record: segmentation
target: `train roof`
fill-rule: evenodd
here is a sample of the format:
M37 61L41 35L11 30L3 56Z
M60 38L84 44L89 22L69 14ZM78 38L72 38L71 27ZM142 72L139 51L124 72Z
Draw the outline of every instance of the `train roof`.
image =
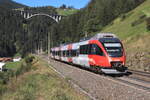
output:
M99 33L97 34L92 37L82 38L79 42L85 41L88 40L97 40L103 38L117 38L117 36L115 34L111 33Z
M111 33L99 33L94 36L89 39L92 40L97 39L95 40L102 38L117 38L117 36L115 34Z
M60 45L59 47L64 46L66 46L70 44L73 44L85 41L92 40L100 40L102 42L106 42L104 41L110 40L114 38L116 38L115 41L120 41L118 40L116 35L112 33L107 33L109 32L105 33L99 33L95 35L92 37L82 38L79 42L71 43L65 43ZM56 47L55 46L55 48L56 48Z

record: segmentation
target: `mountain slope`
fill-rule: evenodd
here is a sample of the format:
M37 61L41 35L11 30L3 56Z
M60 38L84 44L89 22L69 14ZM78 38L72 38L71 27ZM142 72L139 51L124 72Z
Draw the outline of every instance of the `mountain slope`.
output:
M138 35L145 33L148 33L146 27L145 18L148 17L149 17L150 11L149 13L150 7L150 0L148 0L146 1L135 9L131 11L130 12L123 15L116 19L110 24L103 29L103 31L107 31L116 33L117 35L123 39L125 39L129 37L133 37L131 36L135 37L133 36ZM137 25L132 25L135 23Z
M133 10L119 17L113 21L101 31L104 32L112 32L116 34L123 40L127 54L127 64L129 67L129 68L133 69L135 68L139 70L150 71L150 65L149 61L150 57L150 49L149 45L150 41L150 31L148 31L146 24L146 19L150 17L150 0L146 0L145 2Z
M0 7L4 7L12 9L18 8L27 7L27 6L17 3L11 0L0 0Z

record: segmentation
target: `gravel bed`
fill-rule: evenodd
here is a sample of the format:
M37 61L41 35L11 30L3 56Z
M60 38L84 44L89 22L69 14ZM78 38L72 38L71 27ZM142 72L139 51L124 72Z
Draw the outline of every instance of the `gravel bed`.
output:
M144 91L131 86L126 85L108 78L109 77L107 77L90 72L86 70L81 69L75 66L74 66L60 62L52 60L50 60L50 64L58 71L66 77L71 80L78 85L83 89L90 94L95 98L98 100L150 100L150 92Z

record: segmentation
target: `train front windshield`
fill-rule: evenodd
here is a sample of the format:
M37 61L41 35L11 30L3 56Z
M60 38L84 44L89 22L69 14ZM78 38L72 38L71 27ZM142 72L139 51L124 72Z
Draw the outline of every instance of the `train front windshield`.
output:
M101 41L105 49L110 57L119 57L123 56L123 48L119 39L115 38L102 38L101 40L100 38L100 43Z

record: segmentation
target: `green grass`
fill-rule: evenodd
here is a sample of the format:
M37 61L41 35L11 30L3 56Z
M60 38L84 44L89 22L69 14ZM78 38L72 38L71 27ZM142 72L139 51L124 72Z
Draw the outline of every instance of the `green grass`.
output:
M27 72L31 70L31 63L33 62L26 62L26 60L22 59L24 60L22 60L18 62L9 62L5 64L7 65L3 66L9 70L2 72L0 72L0 100L1 100L1 97L10 90L10 89L8 84L12 82L14 80L16 80L16 78ZM28 59L30 58L32 57L28 57ZM11 87L14 88L16 87ZM16 83L15 81L14 83Z
M67 16L75 13L79 10L73 9L57 9L57 13L60 15L61 15Z
M22 62L23 61L19 61L17 62L10 62L6 63L5 68L12 69L16 69L20 67Z
M126 19L122 19L122 16L121 16L117 18L110 24L105 27L102 31L103 32L111 32L117 35L123 42L126 48L128 54L131 50L132 52L139 51L146 51L150 49L149 45L148 47L150 40L150 31L147 30L146 25L146 18L149 17L150 13L150 0L146 0L146 1L133 10L123 15L127 16L124 18ZM137 23L136 25L132 26L133 23ZM145 17L141 18L142 16L146 16ZM138 49L134 50L135 48L139 48Z
M119 17L112 22L113 23L111 26L111 24L105 27L102 31L103 32L112 32L116 34L123 40L127 39L128 38L135 37L142 34L142 35L147 34L149 34L150 32L147 31L146 27L146 23L147 22L143 21L139 24L135 26L131 26L133 25L131 24L137 20L139 20L142 15L146 15L148 17L150 13L150 0L145 1L143 4L142 4L133 10L128 13L125 14L126 18L124 20L120 20L123 18Z
M76 92L68 82L64 79L60 77L59 76L59 75L50 68L49 67L48 63L42 60L43 59L36 58L36 60L34 60L32 64L33 64L32 67L36 67L36 70L32 70L24 74L17 78L17 80L12 80L8 86L9 87L8 91L4 94L3 95L0 100L90 100L82 94Z

